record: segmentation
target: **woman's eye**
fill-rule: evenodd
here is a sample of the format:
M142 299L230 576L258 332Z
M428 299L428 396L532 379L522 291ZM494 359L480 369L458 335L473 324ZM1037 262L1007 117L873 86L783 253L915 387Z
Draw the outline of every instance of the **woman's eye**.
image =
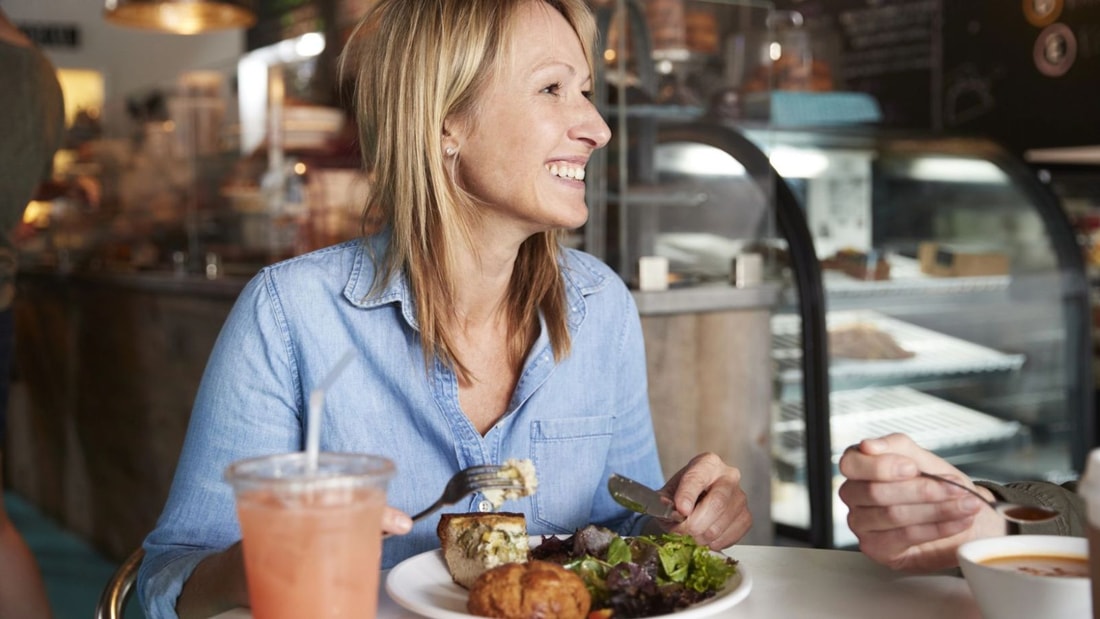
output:
M590 101L594 100L593 99L593 91L591 90L583 90L581 94L586 99Z
M548 94L557 95L561 88L561 83L555 83L545 87L542 91L543 92Z

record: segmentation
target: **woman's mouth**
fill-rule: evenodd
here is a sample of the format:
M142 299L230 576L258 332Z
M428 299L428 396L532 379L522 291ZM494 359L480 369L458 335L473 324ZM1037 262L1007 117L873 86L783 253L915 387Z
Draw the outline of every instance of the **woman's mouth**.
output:
M585 177L585 171L584 167L564 162L556 162L546 166L547 170L553 175L562 178L572 180L583 181Z

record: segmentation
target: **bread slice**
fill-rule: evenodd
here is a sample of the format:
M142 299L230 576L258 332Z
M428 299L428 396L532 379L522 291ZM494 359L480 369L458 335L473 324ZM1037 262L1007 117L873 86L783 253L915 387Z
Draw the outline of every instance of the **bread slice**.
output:
M454 581L468 590L482 573L494 567L507 563L523 563L527 561L528 545L525 517L522 513L493 512L487 513L446 513L442 515L437 528L445 562Z

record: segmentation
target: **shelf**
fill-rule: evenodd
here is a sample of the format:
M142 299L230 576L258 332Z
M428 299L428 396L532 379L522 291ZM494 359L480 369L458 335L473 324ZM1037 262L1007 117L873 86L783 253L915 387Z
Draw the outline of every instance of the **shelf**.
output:
M888 254L887 259L891 268L891 278L886 280L860 280L836 271L823 270L823 282L828 297L868 297L902 295L948 295L1003 291L1008 289L1011 276L1005 275L958 277L935 277L921 272L918 261L914 259L894 254Z
M831 359L829 375L835 389L879 385L925 377L1018 371L1026 360L1023 354L1009 354L889 317L871 310L830 311L826 318L828 328L859 323L869 324L891 336L899 346L914 353L912 358L891 360ZM777 365L777 377L781 384L788 385L800 383L802 379L800 363L801 354L800 341L801 318L793 313L774 316L772 320L773 342L773 357Z
M755 286L739 288L724 284L707 284L677 288L661 291L632 291L640 316L728 311L771 310L775 305L779 292L778 284L768 282L764 282Z
M863 439L898 432L905 432L919 445L946 458L963 453L971 453L1008 444L1021 433L1019 422L1002 420L992 416L921 392L905 386L883 387L834 392L830 397L831 443L834 460L849 446ZM779 418L773 425L773 452L778 460L796 469L802 469L805 464L805 423L802 403L796 402L782 405Z
M691 105L661 104L631 104L627 103L625 111L626 118L651 119L682 122L697 120L705 114L706 109L701 106ZM605 111L608 116L614 118L619 116L621 110L615 105L609 105Z
M828 297L866 297L921 294L919 295L934 294L947 295L1002 291L1008 289L1010 276L987 276L940 278L927 276L918 278L895 278L877 281L855 279L841 273L832 271L825 271L823 278Z

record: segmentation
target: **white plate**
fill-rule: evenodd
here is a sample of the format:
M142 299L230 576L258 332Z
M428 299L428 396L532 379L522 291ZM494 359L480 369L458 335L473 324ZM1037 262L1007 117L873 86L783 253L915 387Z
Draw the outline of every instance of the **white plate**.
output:
M401 606L411 611L432 619L467 619L474 616L465 612L468 596L467 590L454 583L447 569L440 550L433 550L408 558L390 570L385 585L389 596ZM752 583L751 578L744 570L742 564L738 563L737 572L713 597L672 614L650 617L649 619L673 618L680 619L696 619L711 616L735 605L748 596ZM542 537L534 537L531 544L537 544Z

